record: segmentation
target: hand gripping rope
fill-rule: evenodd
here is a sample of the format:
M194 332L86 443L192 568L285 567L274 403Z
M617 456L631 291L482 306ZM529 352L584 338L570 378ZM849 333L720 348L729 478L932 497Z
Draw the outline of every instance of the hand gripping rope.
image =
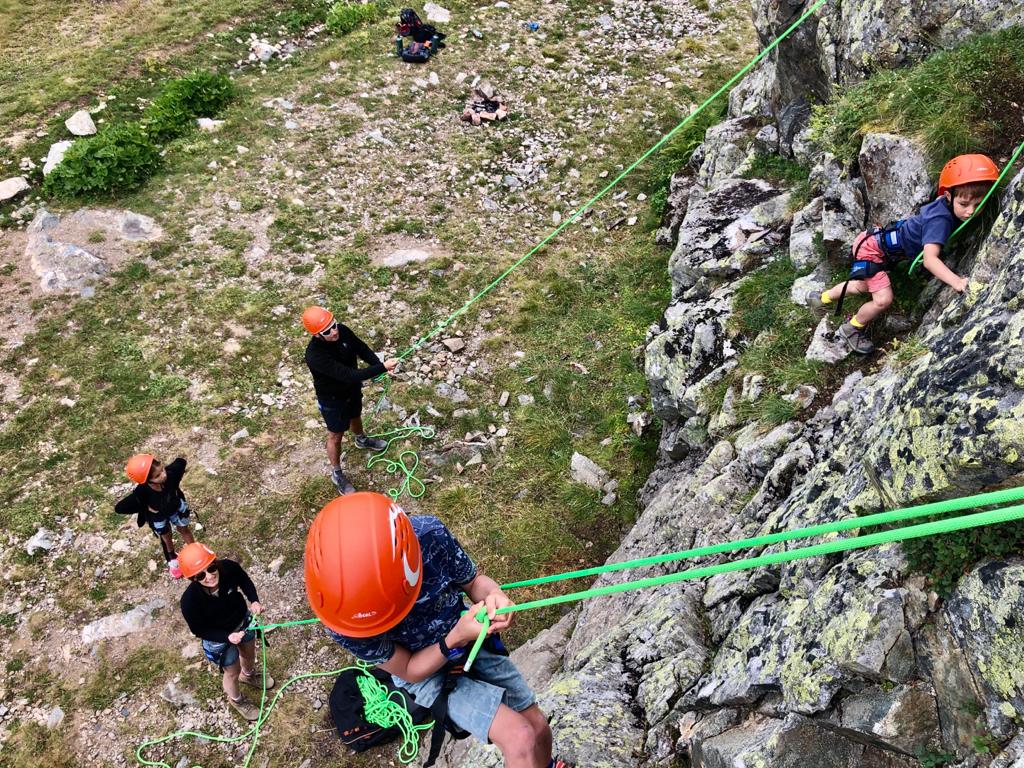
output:
M505 584L502 589L512 589L742 550L759 549L770 545L820 536L830 537L824 543L685 570L663 576L644 578L532 601L499 609L496 613L505 614L712 576L721 573L739 571L923 537L1015 521L1024 519L1024 503L848 538L834 538L836 533L902 523L929 516L935 516L1024 500L1024 486L936 502L765 535ZM285 682L270 703L266 704L265 677L259 717L250 729L237 737L218 737L191 731L179 732L145 742L137 748L136 757L140 765L170 768L167 763L145 760L142 751L184 735L221 743L235 743L253 737L242 768L247 768L254 752L262 727L285 689L300 679L335 676L347 668L298 675ZM376 724L399 725L404 733L399 755L403 763L412 762L418 751L418 732L430 726L402 725L402 716L395 711L385 712L391 705L382 700L381 689L367 697L367 712L380 717ZM484 610L476 617L483 627L468 656L465 668L470 669L485 638L489 622ZM271 629L319 623L318 618L250 626L262 633ZM264 676L266 668L266 646L263 640L262 653Z

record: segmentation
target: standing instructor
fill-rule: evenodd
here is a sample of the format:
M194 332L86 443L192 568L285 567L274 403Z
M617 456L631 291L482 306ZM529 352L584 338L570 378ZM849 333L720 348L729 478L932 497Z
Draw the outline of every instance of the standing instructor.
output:
M345 431L353 431L356 448L382 450L388 445L384 440L367 437L361 419L363 382L395 370L399 362L396 358L387 359L382 363L376 354L346 326L337 322L330 310L317 306L310 306L303 312L302 321L305 328L312 336L306 348L305 360L312 374L318 405L328 431L326 446L328 457L332 470L332 480L341 496L356 491L340 466L341 440ZM358 368L359 358L366 363L368 367Z

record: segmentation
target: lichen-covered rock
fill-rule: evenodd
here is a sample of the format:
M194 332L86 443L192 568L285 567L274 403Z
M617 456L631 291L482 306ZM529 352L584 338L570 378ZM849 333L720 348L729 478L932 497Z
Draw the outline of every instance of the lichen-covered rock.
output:
M794 266L799 270L807 270L812 269L820 263L822 254L819 253L815 243L817 234L821 231L822 222L823 198L817 197L794 215L789 238L789 257Z
M996 737L1005 738L1013 733L1014 723L1024 712L1024 587L1024 561L988 563L974 570L962 580L946 605L945 610L953 636L963 650L974 679L982 690L986 704L984 713L988 728Z
M679 421L706 414L706 406L702 398L708 387L720 380L733 365L737 350L732 346L726 331L726 324L732 312L732 291L729 287L717 290L706 299L694 302L677 302L667 309L662 321L663 329L648 342L645 352L645 370L650 388L652 409L659 418Z
M929 201L933 187L924 154L915 144L905 137L889 134L869 133L864 136L859 154L858 165L865 185L870 208L868 218L872 226L881 226L910 214L916 206Z
M778 196L778 191L765 181L733 179L710 191L695 186L690 195L687 213L680 227L677 243L669 261L669 272L672 279L674 295L679 296L706 276L734 277L756 265L758 255L764 257L764 247L754 250L747 245L752 246L771 231L772 226L782 222L769 220L755 211L758 206ZM778 209L777 205L769 210L777 217ZM753 232L763 232L762 236L754 239Z
M698 181L706 187L713 187L716 183L734 176L738 176L752 155L751 148L759 127L756 120L748 116L741 116L721 123L708 129L702 147L702 161L697 174Z
M795 714L791 714L783 720L755 715L738 726L713 737L695 742L692 749L692 768L804 768L852 768L859 766L874 768L916 768L920 763L913 757L878 748L847 737L843 732L831 729L826 725Z

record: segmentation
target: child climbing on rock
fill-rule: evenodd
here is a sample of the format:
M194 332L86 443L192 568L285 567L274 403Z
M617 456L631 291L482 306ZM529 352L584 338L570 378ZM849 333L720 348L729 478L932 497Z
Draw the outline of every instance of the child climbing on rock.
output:
M866 355L874 350L874 345L864 334L865 328L889 308L894 298L888 272L898 262L914 258L923 251L923 266L934 276L961 294L967 288L968 280L949 269L941 260L942 249L953 231L960 223L970 218L999 175L998 169L991 159L982 154L968 154L955 157L944 166L939 177L938 198L923 206L917 215L859 234L852 245L853 265L849 279L838 284L818 296L811 296L807 302L812 309L821 310L841 302L846 293L856 294L869 293L871 297L837 332L853 352Z
M332 639L355 656L391 674L395 684L409 693L419 705L430 708L437 723L428 766L436 755L446 719L484 743L492 742L501 750L506 768L573 768L568 763L552 758L552 732L530 688L494 634L510 625L512 613L495 615L495 611L512 603L493 579L483 574L448 529L435 516L410 517L389 498L380 494L363 492L334 499L319 512L308 532L304 566L307 595L313 611L328 629ZM483 628L475 617L483 608L488 612L491 642L485 643L469 672L461 670L469 647ZM465 595L474 603L466 613Z
M195 542L190 527L190 510L180 486L187 462L180 456L165 466L150 453L132 455L126 466L126 474L137 485L130 495L115 504L115 511L120 514L136 515L139 528L147 524L160 541L170 575L180 579L182 575L174 546L171 525L175 527L186 544Z

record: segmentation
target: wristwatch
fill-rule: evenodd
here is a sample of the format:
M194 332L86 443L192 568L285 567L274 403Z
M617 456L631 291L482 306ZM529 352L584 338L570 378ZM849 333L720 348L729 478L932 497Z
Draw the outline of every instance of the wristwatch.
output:
M452 661L456 661L462 657L467 652L462 648L456 648L452 649L447 646L444 637L439 639L438 644L440 650L447 660Z

